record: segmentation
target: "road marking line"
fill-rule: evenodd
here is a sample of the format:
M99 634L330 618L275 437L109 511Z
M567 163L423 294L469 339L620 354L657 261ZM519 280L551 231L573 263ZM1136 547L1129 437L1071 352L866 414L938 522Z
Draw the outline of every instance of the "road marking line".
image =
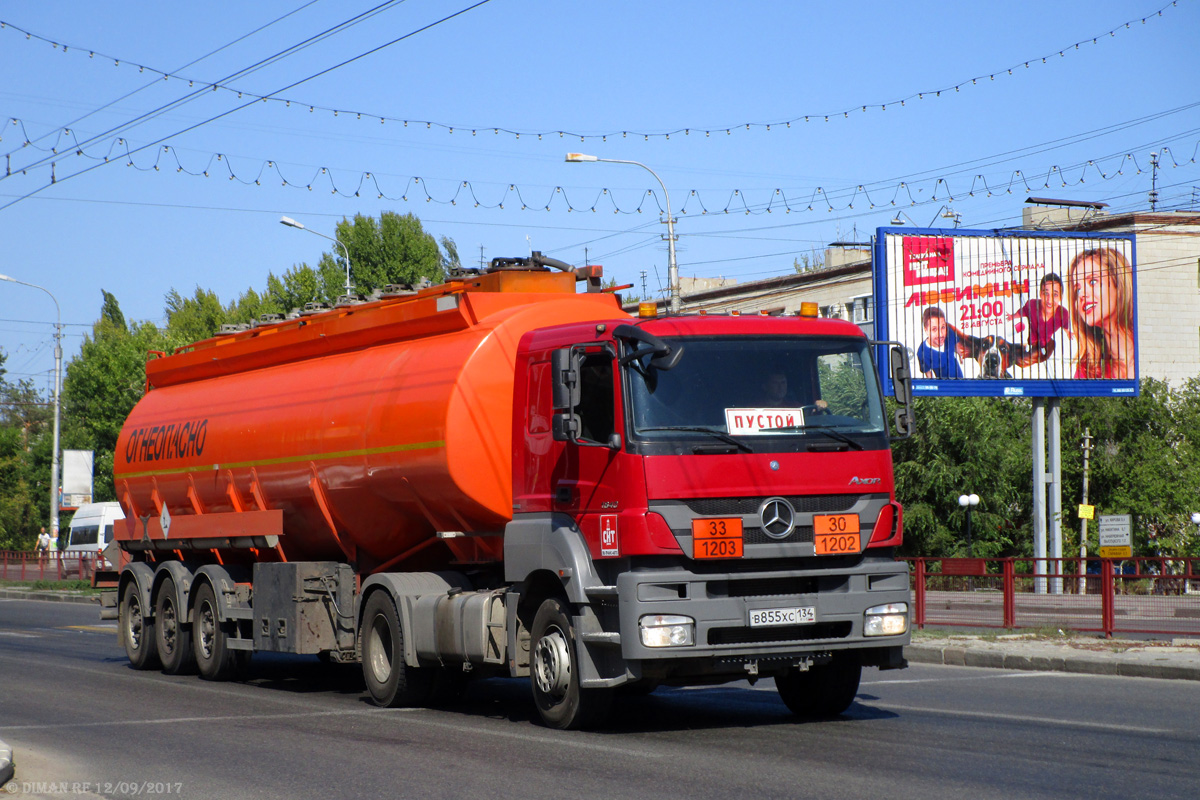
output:
M348 710L246 715L236 715L201 717L182 717L162 719L124 720L109 720L94 722L84 722L14 725L0 725L0 731L79 729L116 726L140 726L187 723L244 721L357 715L377 713L415 711L420 709L378 709L374 711L354 709Z
M321 717L379 716L405 715L404 725L418 724L430 727L479 734L478 728L461 724L442 722L425 717L432 710L419 708L386 709L377 708L289 713L242 715L180 717L167 719L111 720L94 722L12 725L0 725L0 732L35 730L58 730L177 724L244 722L272 720L303 719ZM576 736L568 735L563 738L493 729L483 734L489 738L504 738L556 747L568 747L642 758L658 759L664 756L632 748L617 747L578 740Z
M1022 671L1017 672L989 675L978 675L950 678L902 679L871 681L860 682L860 686L871 686L951 682L986 680L1013 679L1040 677L1053 677L1057 678L1070 677L1078 677L1077 674L1058 671L1054 672L1048 671Z
M977 711L910 706L872 701L865 703L859 702L866 707L888 710L905 711L971 718L1000 720L1063 727L1105 730L1126 733L1134 732L1139 733L1162 734L1173 733L1173 729L1143 727L1120 723L1100 723L1083 721Z
M60 626L59 630L70 630L96 632L111 633L117 633L117 625L114 623L107 625L82 625Z
M34 634L11 631L0 631L0 636L4 636L14 638L39 638L41 634Z

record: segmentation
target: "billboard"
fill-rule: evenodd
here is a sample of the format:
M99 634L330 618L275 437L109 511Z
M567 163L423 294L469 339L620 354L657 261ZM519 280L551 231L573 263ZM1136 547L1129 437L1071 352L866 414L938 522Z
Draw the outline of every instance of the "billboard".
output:
M60 496L60 510L76 510L79 506L92 502L93 490L93 450L62 450L62 476Z
M1138 394L1136 262L1133 235L897 228L878 228L875 246L874 275L877 338L904 343L913 377L915 396L1129 396ZM889 376L882 375L887 391L891 390Z

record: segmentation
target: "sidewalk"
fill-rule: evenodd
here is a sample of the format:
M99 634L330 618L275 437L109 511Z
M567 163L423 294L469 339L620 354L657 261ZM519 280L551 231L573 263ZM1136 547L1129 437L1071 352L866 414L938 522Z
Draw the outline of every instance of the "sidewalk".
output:
M1200 680L1200 639L1178 639L1163 641L1108 639L1078 635L1049 638L1032 634L986 635L934 635L914 631L912 644L904 649L909 662L1038 671L1052 671L1087 674L1170 679Z
M35 590L16 588L0 588L0 599L45 601L90 604L99 604L99 595L77 592L54 590Z

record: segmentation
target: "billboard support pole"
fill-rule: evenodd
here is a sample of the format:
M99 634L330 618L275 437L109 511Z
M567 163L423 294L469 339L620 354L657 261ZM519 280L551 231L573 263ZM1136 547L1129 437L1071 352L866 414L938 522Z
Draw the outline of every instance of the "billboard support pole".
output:
M1046 478L1048 486L1048 523L1050 527L1050 572L1054 577L1051 582L1051 593L1058 595L1063 594L1063 579L1064 567L1063 563L1062 512L1060 413L1060 398L1049 398L1048 439L1048 474Z
M1034 547L1035 594L1046 594L1046 560L1047 553L1045 463L1045 398L1035 397L1033 401L1032 430L1032 480L1033 497L1032 512Z

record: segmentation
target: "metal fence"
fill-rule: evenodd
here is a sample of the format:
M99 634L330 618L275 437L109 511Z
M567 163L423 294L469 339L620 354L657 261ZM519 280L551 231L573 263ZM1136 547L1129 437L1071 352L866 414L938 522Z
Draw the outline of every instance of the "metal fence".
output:
M96 553L54 552L43 555L30 552L16 551L0 551L0 580L27 581L91 580L99 558Z
M1149 633L1200 637L1200 559L1135 558L1131 559L1040 559L945 559L909 558L914 599L913 624L919 628L927 625L1008 628L1053 628L1100 632L1106 635Z

